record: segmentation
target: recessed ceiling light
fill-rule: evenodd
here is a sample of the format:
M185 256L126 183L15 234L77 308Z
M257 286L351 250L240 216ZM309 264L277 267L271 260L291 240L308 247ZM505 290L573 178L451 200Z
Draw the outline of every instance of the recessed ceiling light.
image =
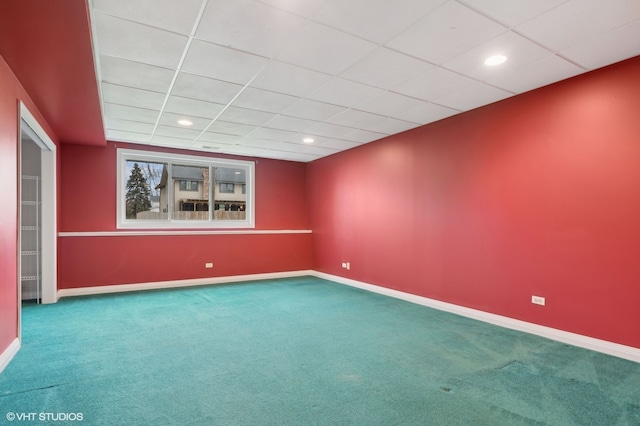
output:
M310 137L305 137L303 140L304 143L313 143L314 141L314 139Z
M180 119L179 121L178 119L178 124L185 126L189 126L193 125L193 122L189 120L185 119Z
M507 57L503 55L494 55L485 60L485 65L490 66L494 66L499 65L503 63L507 60Z

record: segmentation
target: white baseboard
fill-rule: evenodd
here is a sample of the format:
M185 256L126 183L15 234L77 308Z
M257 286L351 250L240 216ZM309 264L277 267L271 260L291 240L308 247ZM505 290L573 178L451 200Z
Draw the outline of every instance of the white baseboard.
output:
M175 288L197 286L220 284L258 280L277 279L313 275L314 271L308 270L303 270L299 271L295 271L242 275L194 279L140 283L116 285L98 286L67 289L60 289L57 293L58 298L126 292Z
M448 303L342 277L311 270L244 275L157 282L89 287L58 290L57 298L135 291L163 289L230 283L248 281L296 277L309 275L399 299L499 326L536 335L564 343L640 363L640 349L536 324L478 310ZM0 359L0 372L3 367L4 353Z
M0 354L0 374L4 370L9 363L17 353L21 346L20 340L17 337L7 348L5 351Z
M524 332L579 347L640 363L640 349L578 334L564 331L515 319L461 306L374 285L350 279L324 273L313 271L312 275L324 279L407 301L413 303L448 312L506 328Z

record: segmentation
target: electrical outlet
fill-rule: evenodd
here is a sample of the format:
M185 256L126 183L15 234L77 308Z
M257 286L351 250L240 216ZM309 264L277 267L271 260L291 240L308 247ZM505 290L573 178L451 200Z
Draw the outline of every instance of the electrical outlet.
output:
M531 301L534 304L545 306L545 298L540 296L537 296L533 295Z
M350 270L350 262L346 262L346 269L349 270Z
M211 262L207 263L205 263L205 268L213 268L213 263Z
M350 262L342 262L342 267L348 270L350 270Z

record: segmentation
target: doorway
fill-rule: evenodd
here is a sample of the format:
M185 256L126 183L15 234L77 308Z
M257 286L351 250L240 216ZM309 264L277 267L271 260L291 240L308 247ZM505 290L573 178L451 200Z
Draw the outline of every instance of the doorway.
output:
M18 190L19 196L19 238L18 285L19 307L23 302L46 303L53 303L57 302L56 261L56 165L55 152L56 146L25 105L21 103L20 107L19 170Z
M41 162L41 149L25 129L26 125L21 125L20 147L20 226L20 292L22 302L42 303L42 283L41 279L42 267L42 229L41 225L42 217L41 207L42 203L42 194L41 181L42 177Z

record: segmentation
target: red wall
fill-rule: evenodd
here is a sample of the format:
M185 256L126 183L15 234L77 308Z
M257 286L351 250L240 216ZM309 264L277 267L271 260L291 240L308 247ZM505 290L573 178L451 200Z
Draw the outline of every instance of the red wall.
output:
M17 269L18 249L17 245L18 237L18 158L19 114L19 101L23 101L45 130L55 140L55 136L42 117L12 71L0 55L0 180L2 187L2 207L0 211L0 353L1 355L18 336L18 299L17 288L18 284Z
M290 234L228 235L118 236L63 236L59 238L59 288L68 288L175 280L310 269L312 263L311 252L311 234ZM193 152L149 147L119 143L108 143L106 147L66 145L62 153L62 199L61 232L87 232L116 231L116 148L124 148L193 154ZM306 166L302 163L245 157L241 159L256 161L256 230L309 230L306 200ZM214 262L214 269L204 269L206 262Z
M640 57L591 73L310 163L307 178L315 266L316 270L551 327L640 348L640 84ZM531 295L546 296L546 306L531 305ZM349 272L340 266L346 260L352 264Z

